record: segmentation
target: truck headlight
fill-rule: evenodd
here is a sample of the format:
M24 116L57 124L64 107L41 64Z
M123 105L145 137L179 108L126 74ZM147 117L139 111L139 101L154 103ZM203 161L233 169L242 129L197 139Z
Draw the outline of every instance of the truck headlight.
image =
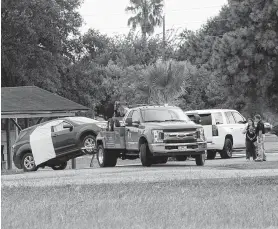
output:
M163 130L152 130L153 138L153 142L156 143L163 143L164 135Z
M197 139L201 141L205 141L206 140L204 132L204 129L203 128L199 128L197 131Z

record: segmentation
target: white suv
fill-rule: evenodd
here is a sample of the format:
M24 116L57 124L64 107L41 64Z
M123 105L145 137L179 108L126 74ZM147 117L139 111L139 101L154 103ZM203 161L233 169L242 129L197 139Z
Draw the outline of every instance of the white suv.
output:
M186 111L187 116L192 120L194 119L194 114L198 114L201 119L201 124L204 128L208 151L207 152L207 159L214 159L218 151L222 158L231 158L233 150L239 150L245 148L245 134L243 134L243 130L246 125L246 120L239 112L235 110L221 109L212 109L210 110L204 110Z

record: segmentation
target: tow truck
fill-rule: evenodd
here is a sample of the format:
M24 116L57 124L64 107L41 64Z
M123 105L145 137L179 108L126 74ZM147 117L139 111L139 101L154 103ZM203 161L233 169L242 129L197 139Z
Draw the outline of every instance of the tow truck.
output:
M99 133L96 140L97 144L97 159L100 167L115 167L119 158L123 160L127 159L131 160L140 158L141 162L143 166L150 166L153 164L163 164L167 163L169 157L175 157L179 161L184 161L189 157L195 158L196 166L203 166L205 162L207 146L206 140L204 134L204 130L202 126L191 121L188 117L179 107L164 105L143 105L130 107L120 105L115 107L114 117L111 119L107 129ZM121 106L123 112L117 112ZM121 119L121 122L115 121Z

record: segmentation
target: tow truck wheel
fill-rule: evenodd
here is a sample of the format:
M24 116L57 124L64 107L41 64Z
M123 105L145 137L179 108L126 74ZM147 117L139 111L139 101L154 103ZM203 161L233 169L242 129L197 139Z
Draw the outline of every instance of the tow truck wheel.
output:
M147 166L148 167L152 165L152 156L146 143L143 143L140 147L140 156L141 162L143 166Z
M196 161L196 165L199 166L204 166L205 162L205 160L206 154L199 154L201 155L197 155L195 159Z
M100 167L115 167L117 163L117 157L112 153L108 153L110 152L105 149L104 149L103 145L99 145L98 147L97 156L98 163Z

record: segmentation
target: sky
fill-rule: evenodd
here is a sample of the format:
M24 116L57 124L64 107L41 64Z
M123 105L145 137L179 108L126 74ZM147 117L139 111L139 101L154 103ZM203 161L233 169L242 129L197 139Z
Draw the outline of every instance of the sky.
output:
M127 20L133 14L125 13L125 7L129 5L129 0L84 0L84 2L80 9L80 13L83 18L84 22L81 32L84 33L90 28L99 30L102 33L112 36L119 34L127 34L130 29L127 25ZM224 4L227 4L227 0L165 0L165 19L166 30L174 30L175 32L183 30L185 28L192 30L198 30L209 18L217 15ZM158 27L155 31L156 34L162 33L162 27Z

